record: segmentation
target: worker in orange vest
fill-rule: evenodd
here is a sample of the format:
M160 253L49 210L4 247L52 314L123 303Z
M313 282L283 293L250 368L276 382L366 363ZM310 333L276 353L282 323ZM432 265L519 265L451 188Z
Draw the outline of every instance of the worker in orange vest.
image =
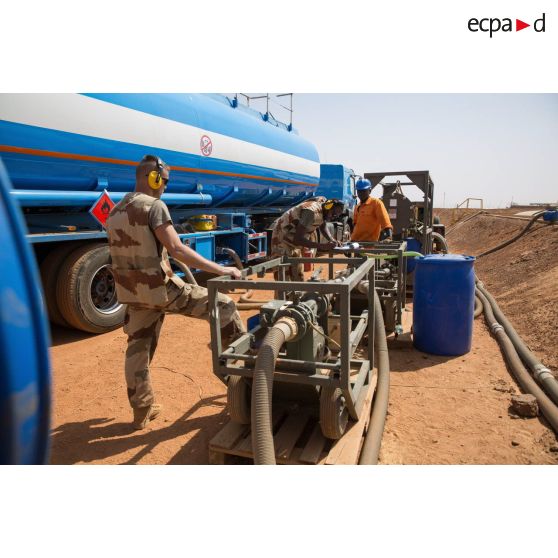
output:
M372 187L371 182L366 179L359 179L356 183L356 189L360 202L354 210L353 219L354 227L351 236L351 241L356 241L375 242L379 240L388 242L392 240L392 225L385 207L381 200L370 196Z

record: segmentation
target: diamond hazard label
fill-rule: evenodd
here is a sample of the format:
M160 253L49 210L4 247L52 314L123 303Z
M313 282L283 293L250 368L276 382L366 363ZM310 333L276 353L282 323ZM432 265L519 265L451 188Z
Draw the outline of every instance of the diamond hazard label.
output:
M100 223L102 227L105 227L106 222L109 215L111 211L115 204L111 199L107 191L105 189L100 197L95 202L89 211L92 216Z

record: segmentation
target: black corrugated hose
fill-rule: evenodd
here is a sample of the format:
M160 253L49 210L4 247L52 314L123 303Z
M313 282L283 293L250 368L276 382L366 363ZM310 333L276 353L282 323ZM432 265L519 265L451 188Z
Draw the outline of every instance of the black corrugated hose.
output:
M477 259L485 256L501 249L505 247L514 242L523 236L542 215L547 211L545 209L534 214L532 218L524 228L522 231L512 238L484 252L476 256Z
M388 349L381 303L377 293L374 291L375 320L374 324L378 373L378 380L369 427L364 442L361 454L359 460L359 465L374 465L378 463L380 449L387 413L389 398L390 372Z
M514 376L524 392L531 394L536 397L540 409L543 414L550 424L554 431L558 434L558 408L542 390L536 383L525 368L512 342L501 324L497 322L490 302L483 292L478 287L476 293L482 301L484 309L485 317L491 331L496 338L500 346L506 360Z

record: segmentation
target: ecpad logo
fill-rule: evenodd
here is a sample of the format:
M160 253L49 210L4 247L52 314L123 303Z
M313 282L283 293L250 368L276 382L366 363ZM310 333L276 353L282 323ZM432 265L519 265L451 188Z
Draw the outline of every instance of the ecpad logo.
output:
M480 19L476 18L471 18L468 22L468 29L472 32L488 32L491 39L493 34L500 31L503 32L514 32L512 18L484 18ZM541 17L535 20L532 27L535 32L545 32L545 13L543 13ZM515 32L531 27L531 24L525 22L519 19L515 19Z

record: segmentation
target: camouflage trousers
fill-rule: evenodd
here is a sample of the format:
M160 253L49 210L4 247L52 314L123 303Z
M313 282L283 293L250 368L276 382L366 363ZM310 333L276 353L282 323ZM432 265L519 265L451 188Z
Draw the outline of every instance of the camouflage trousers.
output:
M182 289L170 282L167 287L169 291L169 298L173 301L163 308L151 308L128 305L124 323L124 331L128 336L128 342L125 360L125 373L129 402L132 407L137 408L150 406L154 401L154 395L151 382L149 367L154 355L158 342L160 332L166 313L173 313L202 318L208 318L208 289L186 283ZM219 292L218 304L221 329L233 323L237 331L246 331L236 307L235 302L229 297Z
M302 249L291 247L285 244L276 244L272 246L271 257L274 258L285 256L298 258L302 257ZM297 264L293 264L286 268L286 281L304 281L303 266L302 262ZM279 271L275 269L274 274L275 280L280 280Z

